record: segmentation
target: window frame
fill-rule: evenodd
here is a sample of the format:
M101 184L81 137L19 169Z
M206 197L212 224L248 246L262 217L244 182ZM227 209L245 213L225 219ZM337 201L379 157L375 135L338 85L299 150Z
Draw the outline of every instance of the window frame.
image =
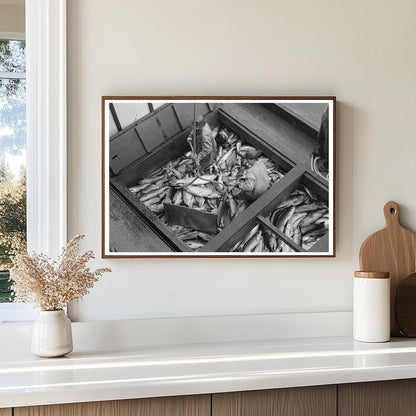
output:
M66 141L67 129L66 116L67 108L66 97L66 0L26 0L27 98L28 188L28 250L41 252L55 257L66 242L67 236L67 157Z
M19 303L21 304L7 303L0 303L0 324L7 324L19 322L26 322L34 319L34 313L32 305ZM25 32L10 32L0 31L0 40L18 40L20 41L25 40ZM27 73L0 72L0 78L3 79L8 78L6 79L20 78L27 79ZM27 100L27 91L26 93L26 102Z
M26 40L26 56L27 104L26 108L27 138L27 242L29 252L36 251L55 257L67 240L67 93L66 56L66 0L25 0L25 34L15 32L14 36L23 36ZM31 305L5 303L0 305L0 323L12 323L33 320L35 314ZM2 35L6 34L10 36L11 32L2 32Z

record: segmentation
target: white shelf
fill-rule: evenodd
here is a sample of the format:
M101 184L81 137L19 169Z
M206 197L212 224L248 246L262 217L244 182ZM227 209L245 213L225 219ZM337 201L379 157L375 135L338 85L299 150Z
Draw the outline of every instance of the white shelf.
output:
M0 354L0 407L5 407L136 398L292 387L409 378L416 377L416 340L400 338L381 344L367 344L355 342L349 337L331 337L302 339L242 341L156 346L143 345L135 348L112 350L79 351L60 359L41 359L22 352Z

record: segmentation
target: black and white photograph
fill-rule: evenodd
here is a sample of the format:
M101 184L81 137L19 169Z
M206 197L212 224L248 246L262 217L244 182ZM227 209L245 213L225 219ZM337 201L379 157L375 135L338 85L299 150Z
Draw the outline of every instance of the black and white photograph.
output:
M214 257L331 257L335 256L334 225L335 97L102 97L103 170L102 239L102 257L163 257L167 256Z

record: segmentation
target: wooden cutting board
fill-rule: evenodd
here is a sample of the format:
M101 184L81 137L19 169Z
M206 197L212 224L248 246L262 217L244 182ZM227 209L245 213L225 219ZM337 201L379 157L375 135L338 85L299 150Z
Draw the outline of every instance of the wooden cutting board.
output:
M416 273L413 273L400 281L397 288L395 298L395 316L396 322L402 334L408 337L416 337Z
M376 232L368 237L362 244L359 257L361 271L381 271L390 273L391 287L391 336L397 336L401 334L394 318L394 303L396 291L399 281L416 270L416 234L412 233L401 226L399 220L399 208L397 202L391 201L385 204L384 209L384 214L386 222L386 228Z

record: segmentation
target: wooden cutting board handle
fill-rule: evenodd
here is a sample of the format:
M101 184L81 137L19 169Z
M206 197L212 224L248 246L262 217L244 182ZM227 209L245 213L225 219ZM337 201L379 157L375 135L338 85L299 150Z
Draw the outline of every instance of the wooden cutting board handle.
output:
M391 335L396 336L401 334L395 321L394 310L394 301L397 287L401 280L416 270L416 234L414 234L400 225L399 216L399 207L397 203L393 201L389 201L384 206L384 213L386 224L386 228L378 231L368 237L363 243L360 250L360 269L363 271L381 271L390 273L391 293Z
M393 201L390 201L385 204L384 209L384 214L386 223L386 227L399 227L401 226L399 220L399 207L397 203Z

